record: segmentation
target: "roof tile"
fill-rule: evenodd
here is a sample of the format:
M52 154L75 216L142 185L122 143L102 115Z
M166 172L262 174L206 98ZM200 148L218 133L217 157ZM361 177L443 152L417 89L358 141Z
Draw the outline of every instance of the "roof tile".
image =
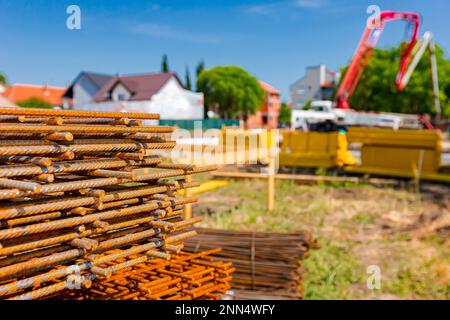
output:
M120 76L116 76L111 79L98 91L93 100L97 102L107 101L110 99L109 94L119 82L131 92L130 102L131 101L149 100L153 95L157 93L168 80L173 77L181 84L181 83L175 73L154 73L150 74L134 75Z
M43 100L54 106L58 106L63 104L62 97L66 89L67 88L61 87L57 87L41 85L13 84L5 89L5 91L1 94L10 100L16 103L33 98L38 98Z

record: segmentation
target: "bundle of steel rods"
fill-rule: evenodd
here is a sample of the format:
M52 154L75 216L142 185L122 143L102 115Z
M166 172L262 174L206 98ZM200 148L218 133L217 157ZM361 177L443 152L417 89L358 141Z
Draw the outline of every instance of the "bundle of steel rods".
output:
M159 119L156 114L18 109L0 109L0 299L37 299L62 295L70 296L74 292L98 286L108 287L110 280L117 276L126 279L127 271L157 265L158 269L150 269L153 280L181 266L187 271L198 267L193 259L183 263L182 241L197 234L189 228L202 219L196 218L183 219L183 208L197 199L177 197L177 190L198 186L190 180L192 174L213 170L212 166L197 167L190 165L166 163L152 151L173 148L176 144L166 137L173 127L143 125L143 120ZM157 298L178 296L196 298L200 292L208 297L213 297L227 288L228 277L223 277L219 267L210 267L215 270L208 273L208 289L202 286L204 278L185 276L176 286L170 285L171 294L157 295L152 285L146 298ZM169 265L161 264L161 259L169 260ZM193 287L203 288L197 292Z
M230 274L234 271L230 262L225 263L214 260L207 255L216 253L221 249L214 249L195 254L181 253L174 256L144 261L138 264L130 266L127 260L121 264L127 264L125 268L117 272L103 281L94 282L91 288L70 292L60 298L81 300L85 299L108 300L127 300L131 299L140 300L155 299L176 300L186 300L199 299L218 300L227 292L231 278Z
M310 249L317 246L309 232L292 233L288 234L276 233L231 231L197 228L197 237L185 240L185 251L196 252L210 249L220 244L222 250L213 255L231 262L236 269L233 275L232 283L234 298L249 299L273 299L277 298L290 299L301 299L303 295L301 261Z

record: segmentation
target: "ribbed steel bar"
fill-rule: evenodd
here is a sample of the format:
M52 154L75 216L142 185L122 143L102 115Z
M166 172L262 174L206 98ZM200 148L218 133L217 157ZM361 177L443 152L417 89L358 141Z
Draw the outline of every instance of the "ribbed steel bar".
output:
M62 218L67 216L67 213L59 212L52 212L50 213L33 216L21 218L16 219L4 220L0 222L0 226L9 227L37 222L50 219Z
M7 188L23 190L34 192L38 192L42 190L42 186L40 184L32 182L24 181L18 181L10 179L0 178L0 187Z
M46 145L8 146L0 146L0 155L5 156L19 155L58 154L67 152L82 153L105 152L115 151L114 152L126 151L128 152L146 149L171 149L176 145L170 141L166 143L129 143L111 144L107 143L103 144L82 144L64 145L60 144Z
M142 205L132 206L126 208L87 215L80 217L68 218L60 220L43 223L39 223L28 226L0 230L0 240L7 239L43 232L60 229L73 227L93 222L97 220L105 220L119 217L153 210L170 206L169 202L150 201L150 202Z
M34 116L49 117L54 116L58 117L91 118L119 118L142 119L159 119L159 114L143 113L113 112L90 111L74 110L60 110L38 109L16 108L0 108L0 115L12 116L13 115L18 116L22 115L27 116Z
M47 167L51 165L52 163L51 159L42 157L21 156L0 156L0 162L24 163L29 163L34 164L39 166L43 166Z
M52 255L40 258L36 258L29 261L23 262L8 266L0 268L0 278L19 273L27 269L39 268L39 267L51 265L60 262L70 260L83 255L84 251L80 249L74 249L66 251L60 253L56 253Z
M171 133L174 129L173 127L165 126L135 126L131 127L121 126L93 125L67 125L62 128L61 126L43 125L37 125L15 124L5 123L0 126L0 134L5 133L49 133L58 132L62 130L71 132L72 133L139 133Z
M138 161L133 160L109 159L105 158L84 160L80 160L56 162L49 166L45 167L34 165L28 165L0 166L0 177L5 177L26 176L37 175L47 173L72 173L80 171L87 171L99 169L106 169L121 168L129 166L140 166L157 164L162 161L160 157L154 156L150 156Z
M50 199L44 202L40 201L33 203L15 204L0 208L0 219L9 219L17 217L20 217L58 210L63 210L72 208L93 205L99 201L96 197L91 196L89 197L69 197L61 199ZM177 187L173 186L145 186L143 187L131 188L107 193L102 200L102 202L107 202L116 201L162 193L164 192L177 190ZM183 185L184 188L193 187L197 186L197 183L192 183L188 185Z

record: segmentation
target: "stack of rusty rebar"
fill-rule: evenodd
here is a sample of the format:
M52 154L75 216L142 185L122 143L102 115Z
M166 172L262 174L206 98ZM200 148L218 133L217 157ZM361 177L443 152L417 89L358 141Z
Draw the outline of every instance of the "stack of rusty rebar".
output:
M208 256L217 252L221 249L213 249L194 254L182 253L170 259L159 259L147 260L135 265L131 268L127 268L113 275L109 275L104 281L94 281L91 288L72 291L61 297L67 299L123 300L128 299L150 299L183 300L200 299L219 300L230 286L231 274L234 270L229 262L215 261Z
M154 150L173 148L176 144L167 137L173 127L143 125L143 121L158 119L157 114L28 109L0 109L0 299L37 299L49 297L86 297L97 298L105 294L115 298L156 299L175 299L216 298L229 287L229 274L233 271L230 264L212 260L207 256L214 251L192 255L182 253L184 240L197 234L189 228L202 219L196 218L183 219L183 208L197 199L177 197L177 190L198 186L190 180L192 174L213 170L211 166L198 167L190 165L164 163L161 158L153 154Z
M236 270L233 275L232 284L235 299L301 299L303 296L301 260L306 256L309 250L317 246L309 232L285 233L232 231L202 228L195 228L198 234L195 238L187 239L185 243L185 251L194 252L211 249L219 243L222 249L213 256L232 262Z

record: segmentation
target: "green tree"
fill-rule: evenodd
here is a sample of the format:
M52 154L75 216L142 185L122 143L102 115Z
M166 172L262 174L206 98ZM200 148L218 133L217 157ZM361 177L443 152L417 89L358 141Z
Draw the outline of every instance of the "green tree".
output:
M167 54L164 54L162 58L161 68L161 72L169 72L169 67Z
M291 120L291 109L286 102L282 102L279 114L278 122L288 124L290 124Z
M190 74L188 66L186 66L185 75L185 86L187 90L191 90L191 83Z
M303 107L304 110L310 110L311 108L311 100L308 100Z
M7 78L5 74L0 72L0 84L7 85Z
M375 49L372 53L371 57L356 89L349 101L352 109L406 113L429 114L436 114L432 102L433 101L429 52L425 53L416 68L406 88L402 91L397 90L395 83L395 78L397 73L401 55L401 46L388 49ZM436 46L436 53L440 91L439 95L442 109L442 115L450 116L450 61L444 57L444 51L438 46ZM347 68L343 68L341 73L344 74Z
M198 82L199 76L204 69L205 69L205 65L203 60L201 60L198 64L196 68L196 77L197 81L196 86L196 91L200 93L199 86Z
M52 105L45 101L39 98L33 97L26 100L21 101L17 103L20 107L27 108L39 108L48 109L52 108Z
M260 107L264 97L264 91L260 86L256 78L252 76L245 70L236 66L218 66L202 71L199 76L198 82L199 90L205 94L205 107L212 107L224 118L233 118L242 116L245 121L249 115L254 113Z

